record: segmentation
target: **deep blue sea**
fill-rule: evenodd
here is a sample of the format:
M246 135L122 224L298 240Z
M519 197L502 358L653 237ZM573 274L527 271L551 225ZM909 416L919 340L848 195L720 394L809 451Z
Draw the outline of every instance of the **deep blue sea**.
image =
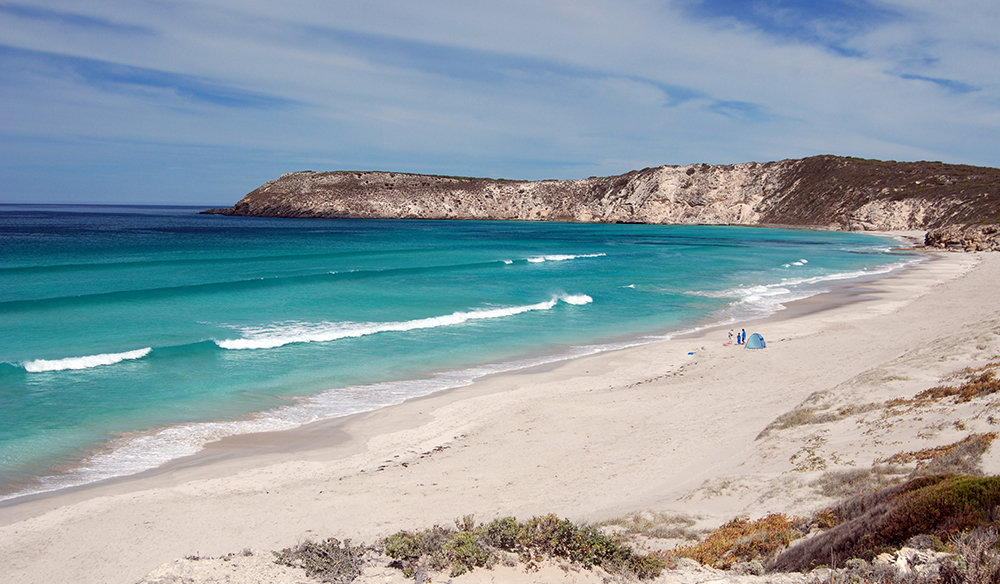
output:
M91 207L0 205L0 499L134 473L194 452L213 439L237 433L290 428L312 421L378 408L437 390L464 385L484 375L644 342L704 326L759 317L780 309L781 303L819 293L841 281L875 277L917 259L893 240L860 234L752 228L502 222L267 219L197 215L198 209L169 207Z

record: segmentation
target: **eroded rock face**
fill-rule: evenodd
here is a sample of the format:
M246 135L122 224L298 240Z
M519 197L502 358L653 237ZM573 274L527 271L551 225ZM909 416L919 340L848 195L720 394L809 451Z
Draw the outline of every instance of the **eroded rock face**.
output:
M218 214L254 216L352 218L483 219L684 224L784 225L856 230L911 230L932 228L956 222L975 223L1000 221L1000 170L932 162L900 163L825 156L797 160L717 166L706 164L649 168L618 176L559 181L521 181L376 172L299 172L287 174L254 190L231 208L210 211Z
M929 247L953 249L968 251L1000 251L1000 225L995 224L989 225L967 225L957 224L930 230L925 237L925 245Z

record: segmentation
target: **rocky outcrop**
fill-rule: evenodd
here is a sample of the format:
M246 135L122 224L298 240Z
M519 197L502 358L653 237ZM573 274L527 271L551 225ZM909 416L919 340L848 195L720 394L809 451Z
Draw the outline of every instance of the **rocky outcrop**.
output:
M925 245L930 247L971 251L1000 251L1000 225L995 224L989 225L967 225L957 224L931 230L926 234Z
M232 207L208 212L229 215L287 217L538 220L666 224L781 225L856 230L923 230L956 223L996 223L1000 218L1000 169L945 164L938 162L901 163L829 156L820 156L797 160L717 166L705 164L649 168L617 176L561 181L522 181L380 172L299 172L286 174L257 188Z

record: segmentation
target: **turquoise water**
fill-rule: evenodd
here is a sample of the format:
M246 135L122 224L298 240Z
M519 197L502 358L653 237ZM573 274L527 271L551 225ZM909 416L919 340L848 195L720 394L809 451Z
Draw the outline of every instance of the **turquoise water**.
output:
M463 385L482 375L623 346L714 323L745 320L780 310L780 303L822 292L839 281L876 276L914 259L915 255L891 250L892 240L856 234L748 228L493 222L293 220L204 216L189 208L90 207L35 207L0 205L0 497L46 490L137 472L198 450L205 442L229 434L294 427L309 421L373 409L439 389Z

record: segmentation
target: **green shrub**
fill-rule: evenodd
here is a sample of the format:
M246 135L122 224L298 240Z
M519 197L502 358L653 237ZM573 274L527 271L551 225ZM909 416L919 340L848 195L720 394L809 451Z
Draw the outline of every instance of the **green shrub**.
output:
M645 579L654 578L662 572L666 564L660 557L638 554L616 536L608 536L595 527L580 527L567 520L551 514L521 523L512 517L496 519L487 524L475 525L469 516L455 523L460 531L445 529L437 526L419 533L399 532L384 540L385 554L396 560L395 564L409 577L421 566L437 570L450 569L453 577L480 567L492 567L502 552L516 553L527 563L547 557L564 558L586 569L600 566L610 572L623 574Z
M416 536L409 532L401 531L386 538L384 542L386 555L394 559L408 561L412 561L418 559L422 553Z
M508 551L518 551L518 544L523 527L512 517L506 517L501 519L495 519L484 527L485 537L488 544L494 547Z
M835 527L785 551L771 565L769 569L779 571L806 571L822 564L838 567L851 558L870 559L880 553L900 547L911 537L924 534L946 540L959 534L979 528L995 527L1000 524L998 510L1000 503L1000 477L981 477L954 475L934 475L915 478L901 485L852 498L829 510L840 523Z
M470 571L477 567L491 566L495 560L495 555L481 545L475 534L471 531L463 531L453 535L443 547L444 554L451 566L451 576L455 577Z

